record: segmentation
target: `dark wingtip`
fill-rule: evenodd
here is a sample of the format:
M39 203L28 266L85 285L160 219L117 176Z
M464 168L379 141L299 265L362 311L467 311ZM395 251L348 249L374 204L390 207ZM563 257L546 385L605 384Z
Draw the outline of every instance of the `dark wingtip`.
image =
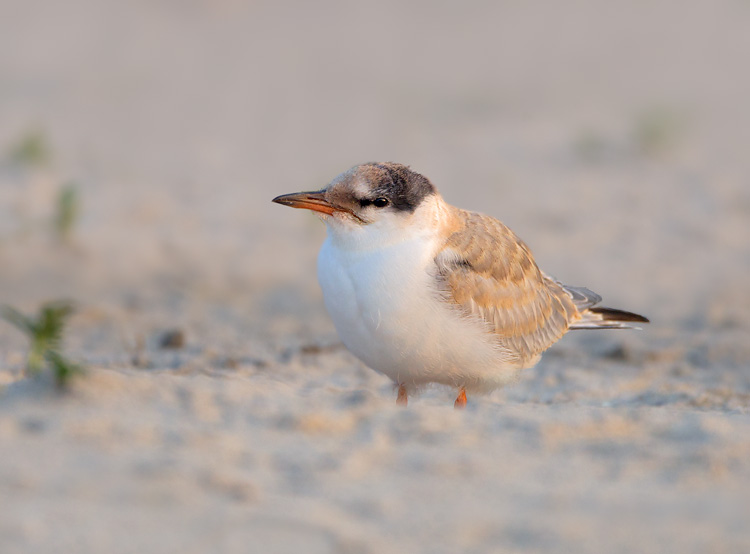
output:
M605 321L631 322L650 323L649 319L641 315L626 311L604 307L594 307L589 309L589 311L595 313L600 314Z

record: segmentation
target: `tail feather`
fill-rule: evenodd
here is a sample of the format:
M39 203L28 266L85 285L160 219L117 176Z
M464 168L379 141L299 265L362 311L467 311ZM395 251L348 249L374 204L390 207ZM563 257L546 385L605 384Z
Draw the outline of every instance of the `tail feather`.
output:
M582 319L570 325L570 329L641 329L636 323L649 323L648 319L640 315L630 312L604 307L592 307L581 312Z

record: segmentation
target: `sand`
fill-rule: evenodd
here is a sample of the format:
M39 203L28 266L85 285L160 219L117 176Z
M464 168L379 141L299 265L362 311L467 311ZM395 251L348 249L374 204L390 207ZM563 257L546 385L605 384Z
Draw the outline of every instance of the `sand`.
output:
M20 552L718 552L750 552L750 285L750 112L748 2L549 3L359 3L6 1L0 5L0 301L32 314L44 301L68 297L78 305L65 336L65 354L89 368L63 395L47 379L23 377L27 341L7 323L0 322L0 552ZM608 305L646 314L653 322L641 332L578 332L566 337L514 386L471 401L465 413L452 410L453 390L430 389L399 410L389 380L367 369L342 347L325 312L313 268L325 229L313 216L269 203L276 194L318 188L351 165L370 160L402 161L431 178L449 202L499 217L530 245L541 268L565 282L600 292ZM51 224L58 192L69 182L77 189L81 211L69 241L60 241ZM22 160L17 146L36 132L47 154ZM170 329L183 332L184 346L165 350L159 342Z

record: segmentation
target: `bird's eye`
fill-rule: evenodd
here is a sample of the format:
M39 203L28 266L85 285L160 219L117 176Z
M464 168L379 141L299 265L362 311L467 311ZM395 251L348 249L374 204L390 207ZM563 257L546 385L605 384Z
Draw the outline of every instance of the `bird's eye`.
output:
M389 204L389 200L386 198L382 197L378 197L373 201L373 205L378 208L382 208L387 206Z

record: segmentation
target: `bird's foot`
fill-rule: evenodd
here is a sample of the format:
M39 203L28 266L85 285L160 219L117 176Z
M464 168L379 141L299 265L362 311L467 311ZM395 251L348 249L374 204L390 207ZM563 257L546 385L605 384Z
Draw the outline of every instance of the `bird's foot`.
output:
M408 397L406 387L403 385L399 385L398 389L398 393L397 397L396 402L398 406L406 407L408 403Z
M455 401L454 406L455 409L464 409L467 403L467 399L465 389L461 387L458 395Z

